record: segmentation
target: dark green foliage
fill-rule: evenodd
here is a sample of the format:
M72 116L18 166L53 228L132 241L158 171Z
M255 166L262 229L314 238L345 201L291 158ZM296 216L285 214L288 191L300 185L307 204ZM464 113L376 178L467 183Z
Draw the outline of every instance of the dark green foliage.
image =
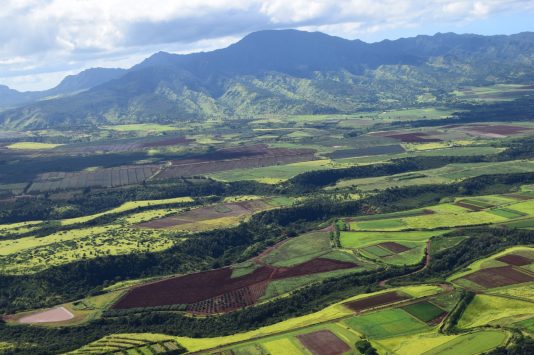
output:
M507 346L502 346L495 349L485 354L488 355L515 355L534 354L534 339L528 336L526 336L520 333L514 333L513 337Z
M364 339L357 341L355 344L356 349L362 354L367 355L377 355L378 353L377 351L368 340Z

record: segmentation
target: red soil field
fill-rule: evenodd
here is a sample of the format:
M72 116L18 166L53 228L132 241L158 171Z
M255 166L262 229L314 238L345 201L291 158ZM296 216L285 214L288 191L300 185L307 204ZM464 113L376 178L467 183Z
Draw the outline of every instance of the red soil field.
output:
M534 261L528 258L527 258L520 255L513 254L509 254L498 258L496 259L511 265L520 266L531 264Z
M510 135L517 134L530 129L525 127L506 125L469 125L467 126L463 126L463 129L466 130L489 134Z
M254 304L264 293L269 281L273 280L356 267L358 264L318 258L289 268L275 268L271 266L262 266L250 274L235 278L231 278L232 268L226 268L192 274L164 280L136 287L132 289L116 303L112 307L117 309L149 307L178 304L188 305L187 310L196 313L210 314L226 312Z
M378 295L354 301L343 304L350 309L357 312L361 312L361 311L379 306L385 305L409 299L410 298L399 294L395 292L387 292Z
M304 347L310 351L314 355L337 355L342 354L350 350L350 347L329 330L321 330L311 333L298 335L297 337Z
M186 275L157 282L133 288L112 307L116 308L126 308L149 307L177 304L192 304L221 295L227 292L234 291L268 279L273 271L270 267L263 267L257 269L250 274L235 278L231 278L232 268L226 268Z
M402 141L403 142L411 143L426 142L439 142L443 140L436 138L424 138L429 136L428 135L424 133L400 133L398 134L390 134L385 136L387 137L397 139Z
M498 267L483 269L469 275L462 277L486 288L491 288L505 286L533 281L534 281L534 277L519 271L510 266Z
M455 202L455 205L466 208L467 209L474 211L480 211L484 209L485 208L479 207L481 206L476 206L465 202L459 201L460 202Z
M401 253L405 251L410 250L410 248L395 242L382 242L384 243L379 243L378 246L385 248L390 251L394 253Z

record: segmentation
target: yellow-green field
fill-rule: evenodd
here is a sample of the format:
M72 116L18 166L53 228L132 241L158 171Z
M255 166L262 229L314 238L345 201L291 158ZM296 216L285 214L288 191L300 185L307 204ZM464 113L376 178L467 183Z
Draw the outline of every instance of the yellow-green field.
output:
M47 143L31 142L16 142L18 143L14 143L7 146L9 149L20 150L46 150L55 148L62 145L62 144Z

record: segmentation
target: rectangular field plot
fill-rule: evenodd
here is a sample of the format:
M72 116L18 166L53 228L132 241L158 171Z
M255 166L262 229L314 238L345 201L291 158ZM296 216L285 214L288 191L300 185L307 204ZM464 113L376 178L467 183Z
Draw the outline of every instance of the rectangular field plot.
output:
M329 330L322 330L314 332L300 335L296 336L305 348L309 350L312 354L337 355L337 354L341 355L350 350L350 347Z
M445 313L445 311L433 304L424 300L423 302L419 302L402 307L402 309L424 322L427 323L439 317Z
M503 256L496 259L497 260L511 265L518 266L522 266L530 264L534 262L534 260L528 258L520 255L514 254L509 254L504 256Z
M377 257L382 257L392 255L392 252L387 249L381 247L377 245L373 245L375 246L369 246L362 249L365 252Z
M374 339L378 339L419 332L423 331L430 328L426 324L417 320L401 309L388 309L381 311L375 312L359 316L356 316L345 321L348 326L370 338Z
M280 339L269 341L262 344L262 347L270 354L283 354L285 353L290 354L294 354L298 355L300 354L304 354L288 337ZM266 354L263 352L256 352L248 353L242 352L242 354Z
M534 281L534 277L531 276L512 267L496 267L492 268L488 268L480 270L463 277L464 278L481 286L487 288L493 288Z
M383 242L377 245L381 246L379 247L385 248L389 250L394 253L401 253L410 249L411 248L407 247L404 245L394 242Z
M492 213L496 215L510 219L518 218L521 217L526 216L526 214L521 212L506 208L497 208L499 209L494 209L489 212Z
M487 330L474 333L461 335L456 338L428 351L423 354L428 355L447 355L470 354L478 354L492 349L502 344L507 337L505 332L494 330Z
M425 243L430 237L441 235L447 231L421 231L399 232L364 232L342 231L340 237L341 245L345 248L363 248L367 246L385 243L393 243L405 245L411 245L408 243Z
M358 312L369 309L398 302L409 299L407 296L401 295L396 292L387 292L362 299L343 304L350 309L354 311Z

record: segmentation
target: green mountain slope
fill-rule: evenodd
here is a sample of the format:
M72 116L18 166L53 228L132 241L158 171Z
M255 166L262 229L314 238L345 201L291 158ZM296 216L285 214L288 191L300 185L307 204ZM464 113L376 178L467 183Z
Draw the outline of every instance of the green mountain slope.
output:
M404 107L418 102L422 97L446 99L447 93L461 86L515 82L531 83L534 79L534 33L524 33L508 36L491 36L439 34L368 44L357 40L352 41L317 33L287 30L255 32L230 47L212 52L178 55L160 52L128 70L124 75L73 96L44 101L1 113L0 124L7 128L26 129L59 128L107 123L170 122L218 117L246 117L259 114L288 114L349 113L363 109Z

